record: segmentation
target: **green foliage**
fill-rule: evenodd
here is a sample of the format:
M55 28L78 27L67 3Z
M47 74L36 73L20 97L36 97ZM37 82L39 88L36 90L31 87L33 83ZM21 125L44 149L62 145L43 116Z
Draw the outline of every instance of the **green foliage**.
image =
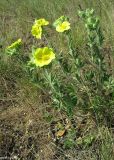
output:
M93 135L86 135L83 137L79 137L76 142L77 144L78 145L83 147L86 148L92 145L93 141L95 140L95 136Z
M66 149L74 148L76 144L75 141L76 136L76 132L74 128L70 128L72 129L68 130L67 136L65 138L63 147Z
M107 66L102 52L102 46L104 38L100 25L100 21L98 17L96 17L93 9L87 9L84 11L77 12L84 22L87 33L87 53L88 58L87 60L82 57L79 52L76 48L73 42L72 32L71 29L63 33L63 34L67 41L68 56L65 60L62 54L57 56L55 63L44 66L42 68L38 68L34 63L37 59L34 60L34 55L38 49L38 54L40 54L42 48L36 49L35 44L32 50L32 54L27 66L27 70L30 76L33 83L40 89L44 92L49 94L52 101L52 105L59 110L65 111L68 116L73 116L73 112L75 107L79 107L85 111L89 111L96 116L104 116L106 110L109 105L109 102L106 97L107 95L113 105L113 80L113 76L109 75L108 71L106 67ZM12 55L18 51L18 47L21 43L21 39L20 39L7 48L11 51L10 55ZM59 17L55 22L59 23L59 20L63 22L67 20L68 22L68 18L64 16ZM47 47L45 47L47 53L49 51L48 56L49 54L51 59L52 50ZM52 71L57 67L59 68L59 72ZM39 58L38 64L41 63ZM48 63L43 60L44 64ZM110 109L113 108L111 104ZM39 56L37 54L36 58ZM52 61L48 62L49 63Z

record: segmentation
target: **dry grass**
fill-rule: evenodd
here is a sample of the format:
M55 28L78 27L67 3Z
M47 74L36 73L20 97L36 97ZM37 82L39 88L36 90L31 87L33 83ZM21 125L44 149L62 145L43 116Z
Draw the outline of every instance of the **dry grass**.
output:
M20 77L20 81L16 81L15 77L10 78L12 79L7 79L7 77L5 77L5 72L3 76L2 74L1 84L2 82L1 87L4 92L4 96L2 91L2 98L0 99L1 105L0 124L0 156L3 157L8 156L6 157L11 157L16 156L20 159L45 159L46 156L48 160L53 155L53 151L52 151L50 146L51 144L48 139L48 132L49 124L45 121L44 117L44 113L46 109L47 104L43 103L41 97L40 99L41 94L33 87L27 83L26 79L23 80L24 77ZM13 87L12 85L13 82Z

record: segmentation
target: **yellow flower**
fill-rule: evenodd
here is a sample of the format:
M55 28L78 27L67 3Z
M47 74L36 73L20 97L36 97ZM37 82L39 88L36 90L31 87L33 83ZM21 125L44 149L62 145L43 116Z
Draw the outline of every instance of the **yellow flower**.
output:
M19 39L18 40L14 42L9 46L7 47L8 51L10 49L15 49L19 47L22 43L22 41L23 40Z
M32 35L38 39L41 39L42 31L42 30L41 26L39 26L36 24L35 23L32 27L31 34L32 32Z
M42 33L42 26L48 25L49 23L49 22L42 18L43 19L35 20L35 21L32 27L32 30L31 31L32 35L38 39L41 39Z
M47 64L51 63L52 60L55 59L55 55L52 49L47 47L43 47L45 48L40 48L36 49L35 54L34 52L33 59L34 59L33 62L36 66L43 67L45 65L49 65Z
M44 26L49 24L48 20L47 22L43 17L42 19L36 20L35 19L35 24L36 24L40 26Z
M57 25L56 30L56 31L61 32L63 32L70 29L70 23L67 21L65 21Z
M62 16L56 20L53 24L53 25L56 29L56 31L61 32L62 32L66 31L70 29L70 23L68 22L68 18L66 16Z

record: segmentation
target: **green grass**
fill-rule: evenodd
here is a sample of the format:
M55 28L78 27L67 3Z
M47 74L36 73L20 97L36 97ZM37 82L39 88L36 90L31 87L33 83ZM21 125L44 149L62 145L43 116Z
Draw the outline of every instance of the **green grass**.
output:
M57 18L62 15L66 15L69 17L75 32L75 36L76 42L82 38L80 38L81 34L83 37L83 32L79 32L82 31L82 28L79 21L78 20L77 12L80 8L78 7L81 6L83 10L84 9L90 7L90 8L94 8L97 13L101 18L103 28L107 35L111 34L112 38L114 34L109 32L113 32L113 7L114 3L110 1L103 1L105 0L97 1L89 1L91 2L85 1L81 1L70 0L72 1L66 0L62 0L60 1L56 0L51 0L48 2L44 0L43 2L39 0L37 1L38 0L30 1L32 0L18 1L14 0L10 1L11 0L7 1L5 0L0 2L0 6L1 24L2 29L1 30L2 38L1 42L2 41L6 44L10 43L14 38L18 37L22 37L26 40L30 35L30 30L32 25L35 18L39 18L44 17L50 21L51 22L52 22ZM6 43L6 39L7 37L7 41Z
M48 39L43 39L38 41L33 38L30 31L35 19L42 18L48 19L51 24L56 19L62 15L65 15L69 17L71 23L73 39L73 43L77 49L81 56L85 58L87 53L86 49L87 35L84 24L80 19L78 15L78 11L81 7L82 9L91 8L95 9L95 12L100 18L102 30L105 37L104 42L103 49L106 56L106 60L111 66L113 75L114 73L114 65L113 61L114 51L114 14L113 10L114 4L113 0L97 0L93 1L83 0L43 0L0 0L0 67L0 157L11 157L16 156L20 159L29 160L73 160L77 159L86 160L113 160L114 150L113 118L111 121L110 117L100 118L99 123L96 123L94 116L89 113L85 113L81 111L81 107L78 109L76 108L72 122L69 121L70 129L65 134L62 139L57 140L54 131L59 123L63 125L61 128L68 127L66 123L68 117L67 117L66 113L58 111L51 107L51 99L46 89L42 90L36 87L31 80L31 78L25 67L25 63L31 53L31 48L33 44L39 47L49 44L55 49L59 56L61 52L66 61L68 58L68 49L65 37L59 34L50 26L46 31ZM11 58L8 58L4 53L4 49L15 40L22 37L23 42L23 46L21 50L20 56ZM59 67L58 68L54 67L52 73L57 73L60 80L67 84L64 80L65 75ZM109 114L113 117L113 111ZM80 144L77 144L77 138ZM91 135L93 138L91 141ZM86 96L85 101L86 103Z

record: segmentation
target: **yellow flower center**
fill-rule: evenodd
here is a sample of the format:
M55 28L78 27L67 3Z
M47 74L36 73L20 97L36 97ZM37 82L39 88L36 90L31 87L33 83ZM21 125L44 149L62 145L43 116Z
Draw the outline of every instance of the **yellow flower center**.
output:
M70 23L68 21L64 21L64 22L58 25L57 24L56 30L59 32L63 32L70 29Z
M43 48L39 48L35 51L34 56L34 62L36 66L38 66L43 67L41 66L48 65L54 58L55 60L55 55L52 50L51 48L45 47Z

